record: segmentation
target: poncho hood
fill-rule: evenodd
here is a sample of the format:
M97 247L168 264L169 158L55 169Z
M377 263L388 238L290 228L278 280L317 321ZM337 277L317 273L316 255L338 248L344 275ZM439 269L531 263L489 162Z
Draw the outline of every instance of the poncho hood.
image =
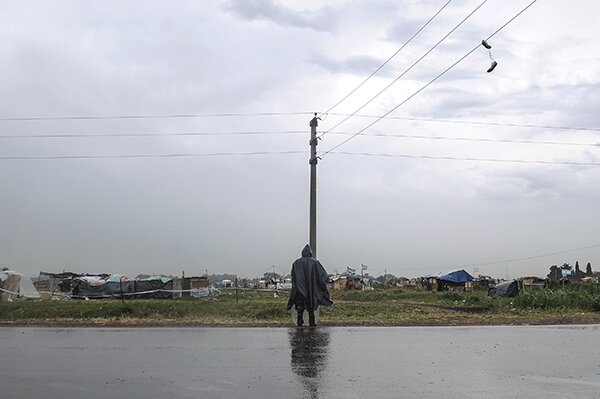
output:
M301 256L304 257L309 257L309 258L313 257L313 253L311 248L309 244L307 244L303 249L301 253Z

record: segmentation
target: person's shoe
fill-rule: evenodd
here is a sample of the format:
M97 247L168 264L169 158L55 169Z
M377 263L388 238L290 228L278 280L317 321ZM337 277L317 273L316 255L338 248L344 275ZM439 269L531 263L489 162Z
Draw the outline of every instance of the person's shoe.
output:
M315 318L314 314L309 314L309 326L314 327L316 326Z
M298 312L297 321L297 326L303 326L303 312Z

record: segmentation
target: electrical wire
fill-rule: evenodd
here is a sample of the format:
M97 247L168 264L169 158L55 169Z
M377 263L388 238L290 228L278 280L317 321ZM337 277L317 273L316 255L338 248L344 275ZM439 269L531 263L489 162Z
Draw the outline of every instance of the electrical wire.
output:
M159 154L136 154L114 155L69 155L47 156L8 156L0 157L0 161L31 160L55 160L78 159L116 159L139 158L181 158L204 157L237 156L291 155L307 154L307 151L258 151L256 152L226 152L204 153L181 153ZM355 152L343 152L339 151L330 153L334 155L375 157L440 160L484 162L518 163L523 164L564 165L577 166L600 166L600 163L589 162L554 161L532 160L508 159L480 158L418 155L377 153Z
M545 254L516 258L497 261L483 263L479 263L461 266L459 267L487 266L491 265L516 262L521 261L535 259L557 255L575 252L581 251L594 248L600 247L600 244L594 244L583 247L554 252Z
M552 145L579 146L583 146L600 147L600 143L587 143L565 142L543 141L525 140L503 139L479 138L456 137L440 136L434 136L414 135L390 133L369 133L362 136L368 137L373 136L377 137L408 138L414 139L437 140L460 141L492 142L506 143L529 144ZM331 134L349 135L353 135L355 132L331 132Z
M137 158L177 158L184 157L188 158L193 157L207 157L230 156L251 156L274 155L307 154L307 151L283 151L277 152L259 151L257 152L242 152L238 153L234 152L206 153L183 153L161 154L138 154L116 155L76 155L54 156L12 156L0 157L0 161L21 160L49 160L82 159L114 159Z
M76 133L72 134L40 134L12 135L0 135L0 139L49 139L90 138L115 138L150 137L210 136L252 135L281 135L306 134L306 131L241 131L237 132L190 132L168 133L116 133L80 134ZM600 143L585 143L544 141L526 140L500 139L435 136L415 135L396 133L370 133L364 136L399 138L434 140L464 141L491 142L526 144L554 145L577 146L585 146L600 147ZM331 132L331 134L342 135L351 135L355 132Z
M476 46L452 64L423 86L400 103L379 117L374 121L345 140L333 147L329 150L324 152L321 156L322 158L332 151L338 148L356 137L396 110L418 94L428 87L469 56L479 48L480 44L477 44ZM534 0L530 3L518 13L510 19L487 38L487 41L498 33L534 4L538 0Z
M561 161L526 160L516 159L506 159L484 158L462 157L438 156L419 155L399 154L377 153L355 152L350 152L336 151L329 154L352 156L380 157L395 158L420 159L439 160L465 161L484 162L510 163L531 164L558 165L583 166L600 166L600 162L583 162Z
M258 116L282 116L305 115L313 115L313 112L301 111L297 112L271 112L249 113L217 113L195 114L186 114L142 115L120 115L98 116L73 116L27 117L4 117L0 118L0 121L39 121L62 120L81 120L116 119L150 119L173 118L191 118L214 117L235 117Z
M321 136L322 137L342 124L368 105L393 85L400 79L404 76L411 70L436 48L468 19L489 0L483 0L479 5L464 18L453 28L445 35L432 47L398 76L391 82L385 87L372 97L365 103L349 115L335 125L331 128L324 132Z
M457 120L448 119L426 118L391 116L387 115L384 119L405 120L412 121L462 124L489 126L529 128L556 130L592 131L600 132L600 128L580 127L545 125L525 124L509 123L493 122L479 121ZM355 114L354 117L367 118L379 118L380 116L360 114ZM336 116L347 116L351 114L335 113L329 113L329 115Z
M359 89L376 74L386 65L394 58L423 30L447 7L452 0L448 0L426 23L422 26L395 52L377 68L364 80L357 86L331 107L326 111L320 114L322 116L328 114L353 94Z
M313 112L301 112L263 113L246 114L242 113L202 114L186 114L164 115L133 115L111 116L83 116L61 117L34 117L12 118L0 118L0 121L24 121L47 120L71 120L116 119L132 119L155 118L185 118L208 117L229 117L259 116L300 115L313 115ZM464 124L490 126L497 126L559 130L590 131L600 131L600 128L564 126L525 124L461 120L409 117L394 116L386 115L384 119L403 120L425 122ZM374 119L381 118L381 116L364 114L353 114L329 112L328 115L335 116L353 116L359 118L369 118ZM216 134L238 134L246 132L219 133L213 132ZM321 115L325 112L317 112ZM251 131L247 134L253 134ZM211 132L206 134L213 134Z
M7 135L0 135L0 139L19 139L42 138L84 138L95 137L99 138L106 137L159 137L182 136L218 136L241 135L273 135L296 134L306 134L306 131L241 131L233 132L186 132L164 133L100 133L96 134L90 133L83 133L65 134L61 133L45 134L27 134L19 135L15 134Z

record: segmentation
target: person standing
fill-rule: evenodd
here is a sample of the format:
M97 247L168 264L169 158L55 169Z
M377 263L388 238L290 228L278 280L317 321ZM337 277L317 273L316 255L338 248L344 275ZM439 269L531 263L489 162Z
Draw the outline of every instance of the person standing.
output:
M314 313L320 305L329 306L333 304L327 288L328 275L324 268L318 260L313 257L311 247L307 244L302 251L302 257L293 262L291 271L292 283L292 287L287 307L289 311L294 305L297 312L297 325L301 327L304 323L303 316L304 310L307 310L309 315L309 326L316 326Z

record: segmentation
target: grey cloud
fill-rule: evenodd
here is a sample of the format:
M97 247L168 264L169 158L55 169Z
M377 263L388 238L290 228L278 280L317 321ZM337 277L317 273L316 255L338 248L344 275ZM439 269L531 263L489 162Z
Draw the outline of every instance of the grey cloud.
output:
M600 128L600 115L597 110L600 109L600 83L571 88L564 87L563 92L570 95L561 96L561 102L559 106L563 108L564 112L564 124L572 126L585 127Z
M428 99L428 104L427 108L422 108L414 114L423 117L446 118L453 118L469 116L475 114L484 114L491 111L493 112L495 99L492 95L462 90L455 88L450 89L444 88L431 91L427 93Z
M425 23L426 19L412 19L404 18L399 22L397 22L387 29L386 34L386 39L392 41L396 41L405 42Z
M558 166L538 168L531 166L527 167L516 167L506 170L488 171L481 184L474 185L474 189L479 197L490 200L516 200L520 201L524 199L535 200L553 199L558 200L574 200L578 198L585 198L589 200L598 200L598 193L589 191L589 184L597 184L596 170L591 167L587 168L567 166ZM574 159L579 162L587 159Z
M314 54L310 57L309 61L330 72L335 73L346 73L366 77L382 64L384 60L364 55L354 56L349 57L343 60L337 60L322 54ZM380 76L389 76L393 74L388 65L377 74Z
M559 189L562 183L560 176L546 169L526 169L521 168L508 171L501 171L493 173L484 180L485 183L475 187L475 191L484 199L497 200L521 200L525 198L533 199L541 197L554 198L560 197Z
M308 28L319 31L331 31L334 18L334 14L332 9L325 6L314 12L304 11L296 11L285 6L274 0L230 0L223 5L224 9L240 17L250 21L257 20L266 20L281 26L291 26L301 28Z
M468 85L459 85L455 82L427 89L428 107L417 113L421 116L440 117L457 117L477 114L490 116L499 112L503 114L537 114L541 112L555 112L565 115L563 125L573 126L596 127L600 124L600 118L596 111L600 105L600 84L591 84L573 85L559 84L544 87L538 84L530 84L527 88L516 90L512 92L497 92L483 89L484 81L479 84L472 82ZM474 71L459 71L455 78L466 78L470 75L474 76Z

